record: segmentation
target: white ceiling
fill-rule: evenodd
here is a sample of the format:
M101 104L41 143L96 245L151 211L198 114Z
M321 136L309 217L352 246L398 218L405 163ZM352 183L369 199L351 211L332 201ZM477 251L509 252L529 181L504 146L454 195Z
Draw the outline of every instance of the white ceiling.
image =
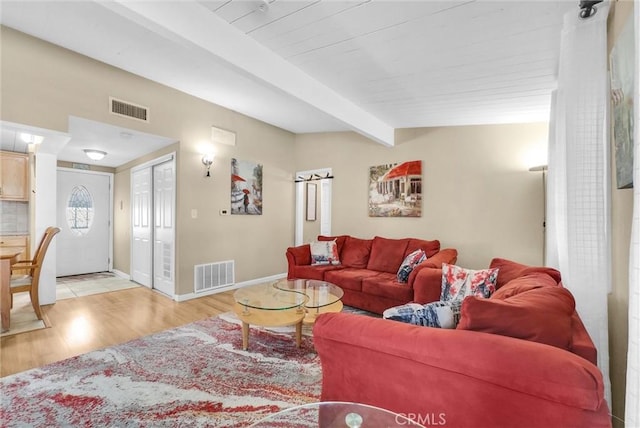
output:
M565 12L578 9L578 0L543 1L491 0L459 1L396 1L238 0L198 1L3 1L0 20L2 24L282 128L297 133L354 130L382 144L393 145L395 128L547 121L551 91L555 88L561 26Z

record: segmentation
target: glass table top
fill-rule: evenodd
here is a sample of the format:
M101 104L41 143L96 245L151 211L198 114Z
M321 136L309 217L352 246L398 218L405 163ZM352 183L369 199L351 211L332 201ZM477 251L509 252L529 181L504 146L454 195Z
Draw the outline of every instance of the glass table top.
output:
M278 288L275 283L266 283L257 285L240 288L234 294L234 298L237 303L246 307L264 310L283 310L302 307L308 298L306 294Z
M307 308L317 308L330 305L340 300L343 296L343 290L339 287L331 283L325 281L304 279L297 279L293 280L287 280L279 281L276 286L281 289L294 291L302 294L306 294L308 298L304 306Z
M310 427L333 428L365 428L420 427L425 428L421 424L405 415L399 414L380 408L364 404L344 402L318 402L290 408L271 415L253 424L251 428L283 427L292 428Z
M330 305L340 300L343 295L343 291L340 287L325 281L297 279L295 280L283 280L272 283L262 284L240 288L234 294L234 298L237 303L246 307L265 310L282 310L300 307L317 308Z

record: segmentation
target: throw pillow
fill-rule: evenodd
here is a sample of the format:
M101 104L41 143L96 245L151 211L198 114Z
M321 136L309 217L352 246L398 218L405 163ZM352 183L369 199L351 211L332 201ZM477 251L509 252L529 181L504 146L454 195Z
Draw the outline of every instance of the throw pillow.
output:
M422 305L421 304L411 303L387 309L383 314L383 318L407 323L422 326L451 329L455 328L459 320L460 314L461 302L441 302L437 301Z
M497 334L542 343L570 350L572 337L572 315L575 310L575 302L570 292L566 288L555 286L548 286L529 290L505 299L480 299L472 297L466 298L462 304L460 321L457 328L462 329Z
M406 256L401 265L397 273L397 281L403 283L407 283L410 274L416 266L422 262L426 259L426 253L422 249L418 249Z
M311 258L311 265L326 265L330 264L335 265L339 265L340 263L338 254L337 245L336 241L320 241L318 242L313 242L310 244Z
M498 269L473 270L467 269L454 265L443 263L442 268L442 284L440 300L445 301L463 300L466 296L474 296L482 298L489 298L496 289L496 285L498 274Z

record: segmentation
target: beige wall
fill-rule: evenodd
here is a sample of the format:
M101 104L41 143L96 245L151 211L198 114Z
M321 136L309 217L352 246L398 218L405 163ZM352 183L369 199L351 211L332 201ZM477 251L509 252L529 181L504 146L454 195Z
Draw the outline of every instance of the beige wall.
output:
M239 282L286 272L285 248L293 243L293 198L294 137L291 133L80 55L2 26L1 76L2 96L0 108L3 120L66 132L71 115L166 137L178 142L177 164L178 176L176 227L178 231L176 246L177 294L184 295L193 292L193 265L201 263L228 260L236 260L236 281ZM232 157L264 164L264 214L260 216L218 216L219 209L229 208L230 161ZM117 269L128 272L128 212L129 186L127 174L128 165L117 170L114 213L115 246L114 262ZM201 162L200 145L210 141L212 125L237 132L237 147L219 146L211 179L204 178L204 167ZM151 122L147 124L112 115L108 111L109 95L149 107ZM199 210L198 219L191 219L191 209Z
M611 409L613 416L614 426L621 427L625 425L621 421L624 417L628 336L628 288L629 252L633 205L633 189L617 189L616 185L614 148L612 139L611 145L612 151L612 283L612 292L608 297L610 364L610 377L612 389L612 402ZM609 20L608 42L610 50L624 25L629 19L633 19L633 1L617 1L612 4Z
M87 169L85 169L89 171L100 172L111 173L115 173L115 168L110 167L106 167L95 165L91 165L89 164ZM74 163L65 161L62 161L58 160L57 163L57 167L68 168L72 168L74 167Z
M364 238L379 236L397 238L408 236L440 240L443 247L453 247L459 250L458 264L471 268L486 268L493 257L505 257L525 263L541 264L542 260L542 240L543 202L541 173L528 172L528 168L541 162L536 153L545 153L548 136L548 124L531 124L409 129L397 133L399 143L393 148L382 147L354 133L297 135L296 168L301 171L331 166L333 173L332 234L349 234ZM423 205L421 218L368 218L368 175L370 166L411 160L423 160Z

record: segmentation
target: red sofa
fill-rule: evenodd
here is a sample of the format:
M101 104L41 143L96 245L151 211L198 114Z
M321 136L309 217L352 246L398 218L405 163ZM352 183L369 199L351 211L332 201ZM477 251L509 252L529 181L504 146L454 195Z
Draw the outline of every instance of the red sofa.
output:
M319 315L314 327L314 343L321 360L323 375L321 400L357 402L381 407L404 415L426 426L441 425L450 427L608 427L612 424L605 399L602 376L596 365L596 349L573 306L573 298L559 281L559 272L546 268L532 268L495 258L493 263L505 266L498 275L498 291L489 299L466 298L463 303L460 322L457 329L444 329L416 326L395 321L344 313ZM504 306L506 310L502 317L499 312Z
M434 284L426 284L434 280L429 276L422 277L421 271L441 267L443 263L455 263L458 252L454 249L440 249L440 242L436 240L430 241L415 238L389 239L376 236L372 239L361 239L346 235L332 237L326 236L318 236L319 241L336 240L340 261L340 265L311 265L310 244L288 248L286 254L288 265L288 279L314 279L328 281L341 287L344 291L343 304L380 314L386 309L413 301L417 298L422 301L431 297L430 293L434 288ZM407 283L397 282L397 272L405 257L417 249L423 249L428 257L411 272ZM440 277L437 281L438 291L440 286Z

